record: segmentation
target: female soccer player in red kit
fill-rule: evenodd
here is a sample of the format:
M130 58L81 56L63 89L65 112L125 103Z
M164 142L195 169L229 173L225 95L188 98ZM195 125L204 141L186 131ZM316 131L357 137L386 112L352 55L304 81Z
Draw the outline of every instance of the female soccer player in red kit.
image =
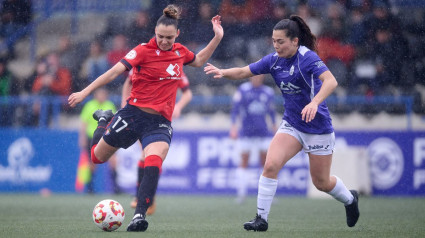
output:
M196 55L184 46L175 42L180 32L178 28L178 19L181 11L174 5L168 5L163 11L163 15L158 19L155 29L155 36L147 43L140 44L130 51L123 59L81 91L71 94L68 100L69 106L74 107L85 99L93 90L110 82L125 71L133 69L132 88L128 104L114 115L109 111L97 111L92 115L98 122L98 127L94 133L91 152L93 163L104 163L120 148L127 148L139 140L143 146L143 152L145 156L145 164L144 175L139 188L138 201L134 216L126 231L145 231L149 225L145 218L147 209L152 202L158 185L159 173L163 162L168 152L172 136L171 120L176 98L177 88L182 75L183 64L195 67L202 67L211 56L223 37L224 32L221 25L220 16L213 17L211 21L215 35L208 45Z

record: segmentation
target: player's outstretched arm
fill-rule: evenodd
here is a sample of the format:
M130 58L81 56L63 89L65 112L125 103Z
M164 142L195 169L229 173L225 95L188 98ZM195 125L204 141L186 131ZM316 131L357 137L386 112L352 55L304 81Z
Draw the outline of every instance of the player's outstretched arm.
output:
M209 63L207 63L207 65L204 69L204 71L207 75L212 73L214 78L223 78L223 77L234 80L248 78L254 75L249 68L249 66L233 68L225 69L220 69L213 65Z
M219 44L224 35L224 31L221 25L221 16L217 15L216 16L212 18L211 22L213 26L213 30L215 34L214 38L210 41L208 45L197 54L195 60L190 64L188 65L195 67L200 67L204 65L211 56Z
M80 92L73 93L69 96L68 100L68 104L72 107L74 107L79 103L83 101L88 95L96 89L100 87L105 85L115 79L115 78L126 70L125 66L121 63L119 62L116 64L110 69L106 72L100 76L94 81Z

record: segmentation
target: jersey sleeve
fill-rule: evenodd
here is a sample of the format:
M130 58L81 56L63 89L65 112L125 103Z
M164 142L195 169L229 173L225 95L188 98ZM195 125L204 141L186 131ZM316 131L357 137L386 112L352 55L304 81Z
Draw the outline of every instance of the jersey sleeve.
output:
M189 82L188 78L184 72L182 74L181 80L179 82L178 88L179 88L183 91L187 90L189 87Z
M272 54L269 54L258 61L250 64L249 67L251 71L254 75L265 74L271 73L270 72L271 64L271 60Z
M127 70L131 70L134 67L138 65L142 64L142 63L144 59L143 54L144 44L140 44L134 48L126 54L126 56L119 62L123 63Z
M315 75L313 76L318 78L322 73L329 70L325 64L315 52L311 51L308 54L308 56L304 62L303 61L304 67L301 68L305 68L309 74L311 74Z
M193 52L189 50L184 46L182 44L182 47L185 52L184 57L184 61L183 65L187 65L191 63L195 60L196 56Z

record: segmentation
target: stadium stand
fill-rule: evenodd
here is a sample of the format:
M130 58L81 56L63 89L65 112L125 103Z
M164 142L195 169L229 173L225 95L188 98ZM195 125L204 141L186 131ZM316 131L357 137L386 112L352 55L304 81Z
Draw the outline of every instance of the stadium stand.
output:
M262 10L262 15L243 24L237 24L240 19L227 28L225 24L226 36L212 60L217 66L230 66L245 65L272 51L272 46L266 42L276 19L264 17L271 14L271 10L278 7L284 9L286 16L292 13L301 14L316 24L319 42L319 54L326 56L326 62L338 78L340 86L333 96L328 100L329 106L334 115L335 127L343 128L377 126L377 128L425 128L423 120L425 109L425 44L424 39L425 1L396 1L374 0L352 1L263 1L267 5ZM90 43L95 40L101 40L106 50L111 50L114 35L125 33L122 29L128 30L140 10L147 10L154 16L168 1L149 1L128 0L124 1L100 0L83 1L79 0L62 1L56 0L35 0L27 2L32 3L31 21L13 35L3 38L0 48L0 53L14 79L6 93L2 94L2 118L6 115L13 118L13 123L0 126L51 126L63 128L74 128L80 108L69 109L64 98L42 98L32 95L31 90L38 63L51 51L59 51L61 38L69 37L76 62L83 62L87 56ZM236 88L242 82L232 82L224 80L214 80L205 75L201 69L187 68L186 72L191 82L194 99L184 111L187 119L175 122L184 128L200 118L209 118L224 126L228 124L220 122L230 110L230 98ZM198 9L209 9L211 15L223 13L224 1L177 1L173 2L182 6L184 15L182 21L201 22L202 15ZM46 102L36 123L29 125L23 118L31 104L38 99ZM195 38L191 27L181 29L182 33L179 40L195 50L202 44L202 37ZM62 65L72 69L72 90L78 90L87 83L80 75L81 66ZM14 45L13 58L8 51L10 44ZM238 44L245 44L249 49L234 47ZM376 50L381 48L389 47L389 52ZM273 80L266 80L266 84L274 86ZM119 95L115 95L116 103L119 104ZM249 1L237 1L236 5ZM260 29L256 35L252 29ZM276 91L278 103L280 92ZM233 53L227 49L239 50ZM49 121L49 114L55 120ZM385 32L381 28L391 29Z

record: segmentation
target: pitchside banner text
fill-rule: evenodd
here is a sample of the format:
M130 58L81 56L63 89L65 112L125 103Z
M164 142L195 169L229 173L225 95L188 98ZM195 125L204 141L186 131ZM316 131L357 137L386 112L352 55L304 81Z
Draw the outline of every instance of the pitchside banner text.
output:
M80 153L78 146L78 134L74 131L41 130L1 129L0 134L0 192L37 192L43 189L48 189L54 192L75 192L75 183L78 160ZM236 181L236 171L240 158L237 142L229 138L227 131L213 132L202 132L198 131L182 132L175 131L169 154L163 165L163 169L159 185L159 192L168 193L203 194L235 194ZM367 151L373 195L402 196L425 196L425 132L378 132L368 131L360 132L336 131L337 144L344 144L350 147L361 148ZM308 157L303 153L299 153L280 171L277 193L285 195L306 195L309 178ZM117 154L118 162L117 170L118 176L117 182L123 190L131 193L135 190L137 161L141 155L140 145L136 144L126 150L119 150ZM94 176L96 192L110 192L112 187L108 164L99 165ZM248 176L249 185L251 194L256 194L258 179L261 173L257 154L259 149L253 146Z

